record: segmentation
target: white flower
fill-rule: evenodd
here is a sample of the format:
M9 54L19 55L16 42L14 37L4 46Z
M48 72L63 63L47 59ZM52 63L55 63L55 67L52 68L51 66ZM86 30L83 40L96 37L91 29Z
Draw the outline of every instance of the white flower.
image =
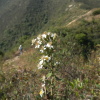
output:
M52 33L48 32L47 35L50 35Z
M43 64L43 60L40 60L39 64Z
M43 60L41 60L38 65L38 69L42 69L43 67Z
M37 43L41 45L42 43L42 41L36 41L39 42Z
M44 53L45 49L46 50L45 46L42 46L40 52L43 53Z
M51 57L47 56L42 56L42 58L41 59L48 62L51 60Z
M42 39L46 38L48 36L46 34L42 34Z
M53 38L54 40L57 36L57 34L55 32Z
M37 36L37 40L40 40L42 38L38 37Z
M54 37L54 34L52 32L51 37Z
M38 65L38 69L42 69L43 67L43 65Z
M51 45L49 43L45 46L50 47L51 47Z
M57 36L57 34L55 33L53 34L52 32L51 36L53 39L54 40Z
M40 48L40 45L36 45L35 48Z
M45 84L42 84L42 87L45 87Z
M51 48L49 49L53 48L51 41L50 43L47 43L46 47Z
M74 5L70 5L68 6L69 8L73 6Z
M42 40L41 42L40 40L36 42L36 44L35 48L40 48L41 43L42 45Z
M46 80L45 74L42 78L42 80L45 84L45 78Z
M32 39L32 46L36 41L36 39Z
M44 91L45 90L41 89L39 94L40 94L41 97L43 97Z
M44 50L40 50L41 53L44 53Z
M57 62L53 65L59 65L60 63L61 62Z
M46 50L45 46L44 49L45 50Z
M53 42L48 42L50 43L46 43L48 44L43 47L47 48L51 48L49 49L53 48L52 43Z
M37 40L39 40L40 41L42 36L40 35L38 35Z

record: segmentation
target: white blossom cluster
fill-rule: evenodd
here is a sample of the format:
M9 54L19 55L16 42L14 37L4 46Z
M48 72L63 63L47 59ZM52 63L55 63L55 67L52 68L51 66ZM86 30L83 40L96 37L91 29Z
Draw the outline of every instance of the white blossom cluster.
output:
M56 39L57 35L56 33L46 32L44 32L44 33L40 35L35 39L32 40L32 45L36 44L35 45L35 49L36 48L40 49L40 52L44 54L43 55L40 60L37 67L38 67L38 69L46 68L44 67L49 64L51 63L49 62L51 62L53 57L52 54L54 50L54 43ZM42 82L41 89L39 93L42 98L43 96L43 94L46 93L45 82L45 78L46 80L45 74L42 78ZM59 64L59 62L55 62L54 65L54 66Z
M55 62L54 65L56 66L60 64L60 62Z
M51 57L47 56L42 56L38 65L38 69L42 69L46 62L49 62L51 59Z
M32 45L35 44L35 48L39 48L41 53L45 54L45 56L42 56L38 65L38 69L42 69L45 64L50 62L51 58L52 57L48 56L48 52L53 50L54 48L53 43L55 40L57 36L57 34L55 33L48 32L44 32L44 33L40 35L39 34L37 38L32 40Z
M42 33L44 34L39 35L36 39L32 39L32 45L35 44L35 48L41 48L41 45L42 47L41 51L44 52L42 51L47 49L45 48L49 48L52 49L53 48L52 43L53 39L54 41L57 36L57 34L56 33L46 32ZM42 44L43 46L43 42L47 42L46 43L43 47Z
M43 94L46 93L45 82L46 78L45 75L43 75L42 80L43 84L42 82L41 88L42 87L39 94L40 94L41 97L43 97Z

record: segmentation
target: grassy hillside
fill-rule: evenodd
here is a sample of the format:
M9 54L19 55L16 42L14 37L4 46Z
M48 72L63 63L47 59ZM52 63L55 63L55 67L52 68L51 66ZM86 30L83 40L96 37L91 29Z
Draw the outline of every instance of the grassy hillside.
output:
M80 8L87 9L91 9L100 7L100 0L94 0L96 1L92 0L74 0L77 2L82 2L84 4L80 6L82 7Z
M26 8L28 4L29 0L27 0L25 3L24 0L16 0L18 1L14 0L5 0L5 2L2 0L0 2L0 4L3 6L0 6L0 48L3 47L3 48L7 48L7 45L6 46L7 42L9 42L13 41L13 43L15 39L12 39L12 37L17 37L15 36L11 36L15 34L10 34L10 32L6 31L11 28L15 25L21 22L21 20L23 17L26 10ZM8 44L8 45L12 45L13 44ZM9 49L10 46L8 46Z
M86 21L87 20L79 19L80 23L76 22L77 26L65 27L58 27L51 30L52 32L56 32L58 34L58 38L57 43L55 47L54 52L53 54L55 59L53 60L57 60L61 63L57 66L55 73L57 75L54 85L55 83L54 92L54 99L50 98L47 94L49 100L88 100L86 99L95 100L99 100L100 98L100 81L99 83L100 77L100 66L99 68L100 60L100 53L99 55L100 49L100 45L96 45L99 44L100 40L99 36L100 28L99 21L100 23L100 18L96 18L96 19L89 21L90 20ZM0 77L0 86L1 84L0 93L0 99L3 100L8 99L12 99L21 100L19 99L26 100L26 99L33 100L43 100L47 99L46 95L45 95L41 98L39 94L40 92L42 81L41 77L47 74L48 70L48 68L44 68L40 70L37 67L38 64L40 60L39 60L42 54L39 53L40 50L35 49L33 45L32 48L30 48L24 52L23 51L23 55L19 56L15 56L14 58L6 60L1 68ZM49 78L45 79L48 81L51 79L50 72L49 74ZM97 41L96 41L96 37L98 37L98 43ZM47 66L50 67L52 66ZM47 87L47 82L46 85Z
M80 2L75 2L72 0L52 0L25 0L27 1L21 0L4 0L0 0L0 16L1 14L0 23L0 37L3 37L1 38L0 39L0 47L3 51L8 50L14 45L19 41L19 37L21 41L22 38L23 40L23 36L29 36L37 34L38 32L42 32L46 30L48 30L54 27L61 26L62 26L74 19L78 16L85 13L88 10L80 8L81 5ZM94 2L98 4L98 1L96 1Z
M41 0L0 0L0 100L99 100L100 98L100 10L96 9L90 10L90 9L99 7L99 0ZM35 49L35 44L31 47L31 39L38 37L36 36L42 37L38 34L45 32L43 31L49 31L53 33L58 33L55 36L48 38L49 35L45 37L46 33L42 36L44 43L49 44L44 46L42 41L42 50L46 51L44 54L40 53L40 49ZM23 46L23 54L19 56L18 47L21 43ZM44 85L46 87L46 91L47 92L43 92L43 97L40 96L41 92L39 91L42 89L45 91ZM43 64L42 69L38 69L37 65L42 65ZM46 76L45 82L43 81L42 76ZM4 51L10 51L5 56ZM46 58L41 55L47 55ZM47 56L51 57L49 61ZM40 43L36 42L36 46ZM42 60L40 59L44 60L40 63L38 63ZM9 58L7 57L13 55Z

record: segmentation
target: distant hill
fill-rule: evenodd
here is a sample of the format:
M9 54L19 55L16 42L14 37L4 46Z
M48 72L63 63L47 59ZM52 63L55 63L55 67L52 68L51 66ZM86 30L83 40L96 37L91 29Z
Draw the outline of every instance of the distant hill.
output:
M82 2L84 4L80 7L86 9L91 9L100 7L100 0L74 0L77 2Z
M0 0L0 49L4 50L8 50L14 45L19 42L19 40L23 39L23 37L26 37L25 40L31 36L39 33L40 32L54 28L54 27L63 26L65 25L74 19L78 18L76 17L85 13L89 10L96 7L99 7L100 3L99 3L100 1L98 0L77 0L40 0Z

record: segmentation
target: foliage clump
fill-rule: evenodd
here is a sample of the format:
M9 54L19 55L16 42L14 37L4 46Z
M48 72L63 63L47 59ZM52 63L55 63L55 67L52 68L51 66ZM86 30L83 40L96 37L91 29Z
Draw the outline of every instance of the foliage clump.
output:
M78 34L77 35L76 33L75 38L80 47L80 51L84 58L87 59L89 54L92 52L90 51L94 49L94 44L92 40L88 38L88 36L86 34L82 33Z
M93 12L94 17L95 15L99 15L100 13L100 9L98 9L94 11Z

